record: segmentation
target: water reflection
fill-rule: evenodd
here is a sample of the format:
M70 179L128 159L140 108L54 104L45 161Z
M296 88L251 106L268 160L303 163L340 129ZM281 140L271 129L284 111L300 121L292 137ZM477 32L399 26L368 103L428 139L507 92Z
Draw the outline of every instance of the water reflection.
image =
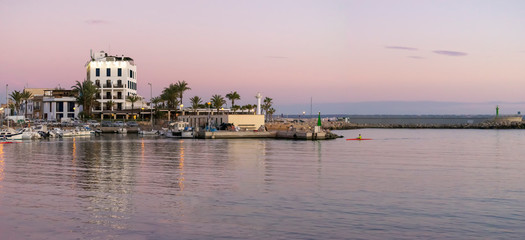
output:
M5 162L4 151L4 145L2 144L0 144L0 192L3 185L4 175Z
M184 141L182 140L180 141L179 156L179 187L180 191L183 191L184 189L184 147L183 145Z
M108 135L100 137L48 140L0 147L0 220L7 231L22 233L18 239L52 239L57 236L66 239L106 239L117 238L136 239L263 239L341 239L348 238L381 239L395 234L403 238L461 238L468 234L470 238L518 238L525 234L521 220L525 163L521 159L525 152L522 147L523 133L512 135L510 131L441 131L367 130L376 139L386 139L391 136L400 136L395 139L353 143L340 139L332 141L284 141L255 139L203 140L156 139Z

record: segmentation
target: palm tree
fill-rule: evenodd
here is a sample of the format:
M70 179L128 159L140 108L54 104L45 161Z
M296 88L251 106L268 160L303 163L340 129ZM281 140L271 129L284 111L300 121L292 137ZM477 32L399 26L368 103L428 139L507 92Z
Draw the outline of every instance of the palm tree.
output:
M8 108L10 109L10 114L8 115L14 115L16 107L14 103L13 104L12 102L8 104Z
M234 113L238 110L242 109L241 108L241 107L237 105L233 105L231 108Z
M269 120L273 120L273 114L274 114L276 110L272 107L271 108L267 110L267 112L269 116Z
M188 90L190 90L192 89L188 87L188 83L183 80L182 82L178 81L175 85L177 88L178 93L179 92L180 102L182 105L183 101L183 93Z
M265 115L268 115L268 110L272 107L273 101L272 103L273 99L272 98L266 97L263 102L262 106L261 107L262 109L265 113Z
M134 103L142 99L141 98L141 97L135 94L133 94L131 95L126 97L126 100L130 102L131 102L132 117L133 115L134 117Z
M155 97L151 99L151 101L154 105L155 110L157 108L159 103L163 101L162 100L160 97Z
M197 110L202 104L202 99L200 98L201 97L195 96L191 98L190 99L192 105L191 106L194 112L194 114Z
M115 102L111 100L107 101L106 104L107 110L113 111L113 108L115 104Z
M115 102L111 100L110 100L106 102L106 106L107 110L109 110L112 116L113 114L113 108L115 104ZM109 118L112 119L114 118Z
M226 98L228 98L231 102L231 107L233 108L234 104L235 106L234 101L236 100L240 100L240 96L236 91L232 91L234 92L231 92L227 94L226 93Z
M213 95L210 100L212 106L217 109L217 114L219 113L219 109L226 103L225 99L220 95L216 95L218 94L214 95Z
M98 87L91 81L89 80L85 80L82 82L76 81L76 85L72 86L73 91L74 90L78 92L77 93L76 100L78 104L83 106L84 110L82 111L86 112L87 117L92 117L92 107L96 101L96 96L99 91Z
M16 115L20 114L19 113L21 102L23 97L22 92L15 90L10 94L11 99L15 102L14 106L15 106Z
M21 94L21 99L24 100L25 104L24 103L25 107L24 118L27 118L28 100L33 96L31 92L27 91L26 92L25 88Z
M165 88L164 89L161 95L161 99L166 102L168 108L172 108L170 109L176 108L176 107L178 104L178 100L177 100L180 95L178 86L174 84L170 84L169 87Z
M241 107L241 108L244 112L244 110L248 110L248 113L255 108L256 108L256 105L252 104L254 105L250 104L247 104Z

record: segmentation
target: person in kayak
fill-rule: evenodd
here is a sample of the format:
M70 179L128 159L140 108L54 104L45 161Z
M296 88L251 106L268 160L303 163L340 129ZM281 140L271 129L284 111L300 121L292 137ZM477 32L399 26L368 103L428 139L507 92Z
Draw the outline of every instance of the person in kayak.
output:
M357 139L362 139L362 137L360 133L359 136L358 135Z

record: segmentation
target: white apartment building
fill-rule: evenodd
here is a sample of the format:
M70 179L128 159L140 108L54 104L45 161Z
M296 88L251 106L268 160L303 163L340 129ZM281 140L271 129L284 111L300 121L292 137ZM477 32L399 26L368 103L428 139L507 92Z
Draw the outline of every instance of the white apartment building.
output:
M102 115L106 114L127 115L131 110L131 103L125 99L126 97L137 93L137 73L136 66L133 59L129 57L119 56L111 56L103 51L101 51L91 56L91 59L87 65L87 79L92 81L100 89L100 93L96 95L98 104L94 108L93 113ZM135 113L137 113L141 106L140 101L134 103ZM112 100L113 105L107 103Z

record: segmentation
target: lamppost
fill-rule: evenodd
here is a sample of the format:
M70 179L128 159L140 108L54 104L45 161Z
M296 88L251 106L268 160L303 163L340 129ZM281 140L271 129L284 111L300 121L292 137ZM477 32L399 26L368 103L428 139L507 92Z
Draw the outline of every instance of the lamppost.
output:
M150 83L147 84L150 85L150 121L153 128L153 117L152 108L153 110L152 105L153 107L152 102L152 84Z
M183 106L185 105L181 104L180 105L181 115L184 115Z
M303 118L305 118L305 113L307 112L303 111L302 114L303 114Z
M144 116L143 115L144 107L142 107L141 110L141 115L140 113L141 119L142 122L144 119L143 120Z
M207 131L210 130L210 116L211 112L210 110L211 102L207 102L206 104L208 105L208 112L207 127Z

